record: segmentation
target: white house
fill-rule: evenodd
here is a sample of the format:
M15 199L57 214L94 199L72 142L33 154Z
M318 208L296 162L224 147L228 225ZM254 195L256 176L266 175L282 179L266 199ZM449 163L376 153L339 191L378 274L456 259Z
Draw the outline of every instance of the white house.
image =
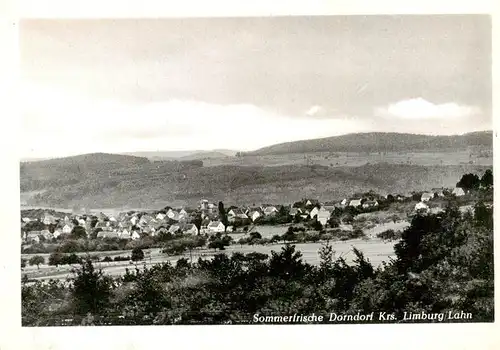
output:
M249 213L249 215L250 219L254 222L256 220L260 217L262 216L260 212L256 210L255 210Z
M171 209L169 209L166 214L166 216L170 219L172 219L177 215L179 214Z
M208 224L207 228L210 233L213 233L224 232L225 228L225 227L223 223L219 221L213 221Z
M159 220L163 220L166 216L166 215L162 213L158 213L156 216L156 219Z
M349 202L349 206L353 207L357 207L361 206L362 203L360 202L363 200L359 199L354 199Z
M366 208L370 208L377 207L379 205L378 201L374 200L376 201L366 201L366 202L362 204L362 207L366 209Z
M65 234L69 234L71 233L72 229L71 225L67 224L62 228L62 233Z
M130 222L133 226L137 224L138 222L138 218L135 216L133 216L130 220Z
M119 237L125 239L129 239L131 238L131 234L130 233L127 229L124 229L118 233Z
M46 225L55 224L56 220L54 216L50 215L45 215L42 222Z
M423 193L421 197L421 202L425 202L429 201L434 198L434 193L430 193L426 192L427 193Z
M136 240L140 238L140 234L136 231L133 231L131 235L131 239L134 240Z
M53 233L53 237L55 238L59 237L62 233L63 232L59 229L56 229Z
M345 198L339 203L343 206L346 206L348 204L348 200L349 199Z
M168 231L169 232L172 234L175 234L179 229L180 231L180 226L178 225L171 225Z
M452 194L458 197L459 196L464 196L465 194L465 190L464 192L463 188L457 187L453 190Z
M198 235L198 228L193 224L187 224L184 228L183 233L186 234L194 235Z
M271 215L279 211L278 210L275 206L269 206L265 208L264 209L263 211L266 216Z
M427 211L429 208L429 206L423 202L420 202L415 205L415 211Z
M330 211L327 210L323 208L322 208L318 211L317 215L317 219L324 227L331 215Z
M311 218L314 218L317 214L318 216L319 210L317 207L314 207L310 212L309 214Z

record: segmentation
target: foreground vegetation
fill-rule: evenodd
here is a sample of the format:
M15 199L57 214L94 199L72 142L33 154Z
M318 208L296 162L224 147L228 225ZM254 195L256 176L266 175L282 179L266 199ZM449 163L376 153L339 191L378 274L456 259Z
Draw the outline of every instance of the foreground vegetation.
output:
M180 259L174 266L168 262L113 278L97 270L90 259L84 260L68 281L22 283L22 318L24 326L85 325L124 324L129 325L178 324L232 324L251 323L253 314L266 315L323 314L327 322L330 312L350 314L376 312L396 313L396 323L401 321L404 312L466 312L472 314L472 319L459 321L480 322L492 322L494 318L493 267L493 210L478 202L473 213L461 213L457 206L450 204L442 214L415 215L395 247L396 258L376 268L357 250L354 264L350 265L341 257L335 257L331 244L325 243L319 253L321 261L320 266L313 266L303 261L301 254L293 245L288 244L279 252L273 252L270 256L258 253L225 255L219 253L212 259L190 263L187 259Z

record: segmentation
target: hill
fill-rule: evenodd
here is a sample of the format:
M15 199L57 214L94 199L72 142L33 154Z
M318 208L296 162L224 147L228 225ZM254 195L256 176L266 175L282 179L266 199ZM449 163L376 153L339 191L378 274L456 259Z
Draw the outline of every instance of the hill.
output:
M453 186L464 173L471 172L482 174L487 167L474 165L426 166L381 163L352 167L328 167L319 165L247 166L225 165L221 166L203 167L201 161L180 162L172 161L142 163L138 166L125 167L103 171L90 171L86 173L69 172L62 177L62 170L58 168L46 169L43 180L36 180L33 169L25 168L21 170L21 190L39 191L26 201L29 205L62 208L77 206L88 208L143 208L162 207L166 205L196 205L202 197L216 202L220 200L237 205L259 203L291 203L306 197L318 198L322 200L333 200L342 198L357 192L373 190L383 194L397 192L408 193L414 190L422 190L434 187Z
M122 153L125 155L137 156L141 157L145 157L151 160L178 160L180 159L189 160L207 158L216 158L229 156L231 157L235 155L238 151L223 149L217 149L215 150L197 150L175 151L154 151L136 152ZM209 156L205 156L206 153Z
M196 153L184 156L179 159L184 160L196 160L201 159L199 160L208 159L212 159L225 158L230 156L226 154L221 152L215 151L204 151L202 152Z
M444 136L435 136L397 133L359 133L316 139L297 141L278 144L262 148L255 151L245 153L242 155L264 155L317 152L389 152L424 150L440 150L461 149L473 146L480 146L492 148L493 142L493 136L492 131L484 131L480 132L475 132L462 135Z

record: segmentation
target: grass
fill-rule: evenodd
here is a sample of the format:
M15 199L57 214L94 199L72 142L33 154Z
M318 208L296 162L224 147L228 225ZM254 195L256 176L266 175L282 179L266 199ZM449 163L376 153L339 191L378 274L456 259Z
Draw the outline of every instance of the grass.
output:
M331 242L336 256L343 256L348 263L352 263L354 256L351 249L355 247L362 251L369 260L376 266L380 265L384 261L388 261L390 257L394 256L394 242L390 243L386 243L378 239L366 240L356 239L358 240L339 241ZM25 268L22 274L27 274L29 278L42 279L66 279L70 274L71 266L65 265L57 267L52 266L46 265L40 265L40 270L35 266L30 266ZM261 246L240 245L236 244L227 248L224 252L228 254L235 252L240 252L244 253L257 252L270 254L272 250L279 251L284 244L277 244ZM300 243L295 246L302 254L304 260L312 264L319 264L319 259L318 252L323 243ZM119 275L125 273L126 268L132 269L136 266L127 262L114 262L110 263L96 263L96 266L101 268L105 273L113 275ZM151 249L151 261L148 259L137 263L138 268L143 268L144 264L149 265L169 261L174 263L181 257L177 256L170 257L161 253L159 248ZM197 260L199 257L210 258L214 255L214 250L204 250L193 251L193 260ZM98 253L99 257L118 255L130 255L131 251L122 251L118 252ZM185 253L183 257L190 258L189 253Z

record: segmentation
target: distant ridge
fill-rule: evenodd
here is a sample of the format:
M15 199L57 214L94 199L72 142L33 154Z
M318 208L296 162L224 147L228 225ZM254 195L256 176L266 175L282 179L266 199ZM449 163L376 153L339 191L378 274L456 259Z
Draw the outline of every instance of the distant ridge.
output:
M151 160L189 160L207 158L217 158L229 156L234 156L238 152L234 150L222 149L216 149L214 150L197 150L175 151L154 151L134 152L130 152L122 153L120 154L135 156L146 157Z
M266 147L254 151L242 153L245 155L266 155L296 153L321 152L379 152L419 150L439 150L464 148L470 146L483 146L492 148L493 144L493 135L492 131L481 131L477 132L473 132L462 135L442 136L435 136L404 133L386 133L378 132L349 134L345 135L315 139L296 141L278 144Z

